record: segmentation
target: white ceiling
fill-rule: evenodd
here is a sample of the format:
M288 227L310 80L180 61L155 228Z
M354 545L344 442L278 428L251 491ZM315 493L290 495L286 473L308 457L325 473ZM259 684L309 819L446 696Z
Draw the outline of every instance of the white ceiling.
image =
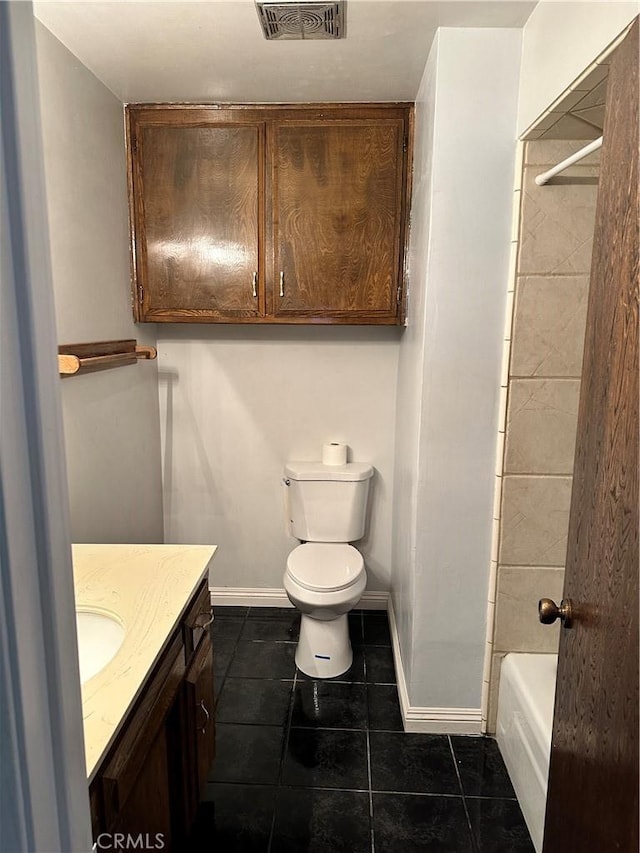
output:
M432 41L437 27L522 27L536 4L535 0L352 0L346 2L346 39L334 41L265 41L252 0L199 0L195 2L131 2L124 0L113 2L35 0L35 14L48 29L124 102L185 101L272 102L414 100Z

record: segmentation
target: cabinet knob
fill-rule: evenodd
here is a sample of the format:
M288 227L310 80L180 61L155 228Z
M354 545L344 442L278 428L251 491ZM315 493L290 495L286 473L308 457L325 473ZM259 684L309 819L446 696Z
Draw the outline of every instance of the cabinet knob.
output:
M257 271L253 271L252 282L252 294L254 298L257 297Z
M284 271L280 271L279 282L280 283L279 292L280 297L284 297Z

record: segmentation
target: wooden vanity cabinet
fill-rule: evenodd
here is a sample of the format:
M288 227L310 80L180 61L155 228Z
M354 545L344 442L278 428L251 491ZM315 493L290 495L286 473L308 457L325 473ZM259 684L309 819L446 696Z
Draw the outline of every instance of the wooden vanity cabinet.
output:
M214 728L213 663L211 639L206 621L210 618L210 605L204 610L204 600L209 601L208 585L204 581L193 597L180 626L176 629L160 659L146 682L136 703L90 785L90 799L94 840L102 834L100 848L108 850L116 834L149 837L152 841L160 834L165 850L179 850L188 836L203 786L214 756ZM195 646L184 640L194 636L198 638Z
M141 322L195 322L396 324L402 322L404 309L404 264L410 185L412 106L407 104L203 107L154 105L127 107L134 315Z

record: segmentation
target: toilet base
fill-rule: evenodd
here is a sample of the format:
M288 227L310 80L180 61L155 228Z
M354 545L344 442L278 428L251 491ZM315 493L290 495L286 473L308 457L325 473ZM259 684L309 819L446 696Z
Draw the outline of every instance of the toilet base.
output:
M352 666L353 654L349 637L348 618L346 614L327 621L322 621L302 613L301 618L300 635L295 655L295 661L298 668L307 675L314 678L332 678L344 673Z

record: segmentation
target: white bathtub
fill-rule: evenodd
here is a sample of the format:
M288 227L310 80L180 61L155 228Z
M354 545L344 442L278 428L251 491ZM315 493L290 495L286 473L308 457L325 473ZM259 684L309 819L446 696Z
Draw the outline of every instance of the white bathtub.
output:
M552 731L553 712L557 666L557 654L538 654L510 653L503 659L500 676L496 737L537 853L541 853L542 847Z

